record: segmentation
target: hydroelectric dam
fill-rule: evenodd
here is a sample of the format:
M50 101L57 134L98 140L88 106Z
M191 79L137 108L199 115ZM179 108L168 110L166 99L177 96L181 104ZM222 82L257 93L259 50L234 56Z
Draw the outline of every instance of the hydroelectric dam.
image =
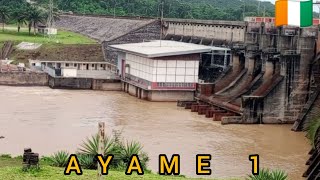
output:
M117 64L117 51L109 47L114 44L137 43L160 39L226 48L226 51L213 51L209 53L201 54L199 68L198 81L193 100L179 103L183 106L211 118L215 117L216 120L221 120L224 124L235 123L256 124L254 123L273 124L295 123L293 130L302 130L303 122L309 120L312 113L317 107L312 105L318 101L319 87L319 64L318 27L300 28L285 26L277 28L273 22L249 22L176 19L162 19L164 20L136 17L120 17L116 18L101 16L63 15L57 23L58 27L84 34L100 41L103 47L103 53L106 61ZM138 86L130 85L125 91L145 91ZM137 94L137 98L145 98ZM125 87L127 82L123 81Z

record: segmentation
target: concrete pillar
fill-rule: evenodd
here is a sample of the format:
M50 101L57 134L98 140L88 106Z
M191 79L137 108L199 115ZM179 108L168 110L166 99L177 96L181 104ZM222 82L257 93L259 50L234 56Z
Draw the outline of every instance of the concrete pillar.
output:
M122 91L125 92L126 92L126 83L124 82L122 82Z
M141 99L142 99L142 89L140 88L138 88L138 98Z
M245 61L246 61L245 64L245 68L249 69L248 70L248 73L251 74L253 74L255 65L255 59L251 57L249 58L247 57Z
M144 90L142 90L141 97L141 99L147 100L148 98L148 91Z
M271 78L274 73L274 65L272 61L266 61L265 69L264 80L266 80L270 78Z
M240 64L240 59L239 55L233 55L233 59L232 57L233 61L232 62L233 70L237 70L239 68Z

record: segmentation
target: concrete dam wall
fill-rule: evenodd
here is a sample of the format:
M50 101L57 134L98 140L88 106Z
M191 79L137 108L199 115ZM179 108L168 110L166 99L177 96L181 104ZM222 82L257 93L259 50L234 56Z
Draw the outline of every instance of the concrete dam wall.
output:
M310 96L310 92L308 88L310 83L309 73L310 69L310 63L314 60L318 32L317 28L308 28L302 29L298 28L286 27L276 28L267 23L230 22L222 21L209 21L166 19L164 25L166 39L191 43L228 47L232 49L233 57L230 65L231 69L221 78L215 78L213 92L205 95L200 93L198 96L199 105L204 103L211 105L206 111L212 111L212 108L225 111L226 118L220 118L228 121L227 116L236 117L238 118L229 118L231 123L294 123L302 111Z
M48 84L48 75L45 73L24 72L23 72L1 72L0 75L0 85L19 86L47 86Z

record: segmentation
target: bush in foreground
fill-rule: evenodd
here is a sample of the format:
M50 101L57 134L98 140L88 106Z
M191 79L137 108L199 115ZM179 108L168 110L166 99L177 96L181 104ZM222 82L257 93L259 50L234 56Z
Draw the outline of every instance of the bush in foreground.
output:
M67 165L69 157L69 153L65 151L60 151L56 153L54 153L50 158L49 156L49 161L52 166L59 167L65 167Z
M104 151L103 156L111 155L115 155L111 163L111 168L120 170L125 169L130 160L132 155L138 155L141 163L142 168L146 170L147 168L147 163L149 159L148 155L143 151L143 146L139 142L133 141L125 141L121 140L120 135L115 133L113 137L106 137L104 141ZM97 134L88 138L82 143L78 149L77 155L80 165L85 169L97 169L97 161L94 157L98 154L99 142L99 137ZM69 153L63 151L59 151L49 158L52 166L61 167L65 167L68 161Z
M248 175L250 176L246 179L249 180L287 180L288 176L284 171L280 170L273 170L265 169L261 169L259 175Z

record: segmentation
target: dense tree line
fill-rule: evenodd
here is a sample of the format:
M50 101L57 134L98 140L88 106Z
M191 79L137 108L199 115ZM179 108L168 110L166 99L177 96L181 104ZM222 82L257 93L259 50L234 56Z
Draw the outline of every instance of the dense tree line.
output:
M17 31L20 32L21 26L25 25L28 27L29 33L30 34L31 34L32 27L35 35L36 31L36 27L41 23L42 24L46 24L46 21L48 17L48 4L43 4L40 6L36 4L34 5L28 3L24 0L0 0L0 18L2 25L2 31L4 31L4 25L7 23L16 23L17 25ZM55 17L59 17L58 16L55 12L54 15Z
M205 19L234 20L242 20L243 16L274 16L274 5L269 2L262 2L260 3L256 0L164 0L164 17L173 18ZM159 9L162 0L54 0L55 3L60 10L67 12L71 11L75 13L86 14L117 15L115 16L136 16L159 17ZM44 4L48 3L48 0L36 0L40 4Z

